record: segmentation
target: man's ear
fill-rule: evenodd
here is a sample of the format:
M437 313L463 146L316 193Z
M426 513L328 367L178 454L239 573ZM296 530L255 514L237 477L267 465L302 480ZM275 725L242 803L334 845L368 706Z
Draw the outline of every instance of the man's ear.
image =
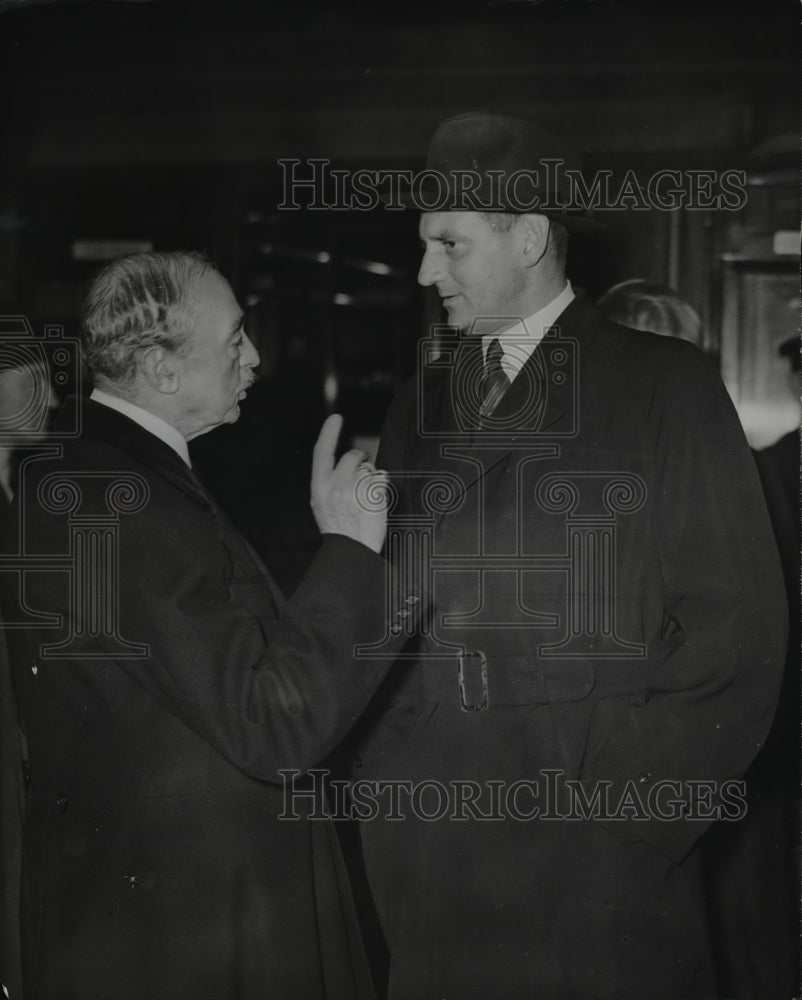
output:
M173 355L162 347L157 345L146 348L140 355L140 369L143 376L151 387L156 391L165 394L173 394L179 389L180 379L178 369Z
M549 232L550 225L549 220L546 216L538 214L524 214L521 220L522 242L522 253L525 266L530 268L536 266L542 259L548 246Z

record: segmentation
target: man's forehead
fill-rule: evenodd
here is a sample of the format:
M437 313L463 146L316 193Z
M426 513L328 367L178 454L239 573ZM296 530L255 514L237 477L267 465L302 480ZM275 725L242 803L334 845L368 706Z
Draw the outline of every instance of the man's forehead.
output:
M209 268L196 278L196 289L200 292L214 294L219 294L230 289L230 285L220 272L213 268Z
M468 234L476 230L482 220L479 213L471 211L442 211L440 212L424 212L421 216L419 226L419 233L422 238L437 238L448 235Z
M244 316L240 306L228 281L218 271L210 269L199 278L194 289L189 297L188 305L193 317L192 328L192 338L195 342L210 340L216 342L234 337L242 327Z
M214 269L210 269L200 278L196 288L196 297L207 301L211 300L223 307L240 309L230 284L224 276Z

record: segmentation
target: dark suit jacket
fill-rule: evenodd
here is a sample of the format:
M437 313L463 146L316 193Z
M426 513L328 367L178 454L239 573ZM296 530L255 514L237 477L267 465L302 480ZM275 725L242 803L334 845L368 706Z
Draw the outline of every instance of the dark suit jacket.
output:
M27 532L26 600L30 607L52 615L51 623L25 632L26 648L15 655L15 679L29 747L31 776L24 843L23 942L28 1000L155 998L355 998L371 994L336 839L329 822L304 818L317 807L306 798L286 808L279 769L306 770L320 761L348 731L390 662L356 659L355 646L382 638L385 620L385 561L348 537L329 535L294 598L286 604L259 560L172 449L125 417L93 402L84 402L81 437L63 443L63 458L30 462L22 471L19 495ZM37 557L48 567L33 571Z
M611 325L585 300L571 303L506 394L494 416L507 431L474 430L478 344L454 342L400 395L387 418L378 461L395 475L399 498L394 517L401 530L427 536L435 571L429 578L436 617L409 654L421 659L383 693L385 710L360 752L359 777L504 783L538 778L543 769L556 769L591 793L607 782L612 809L633 786L643 794L663 786L678 802L674 821L643 818L635 805L620 818L545 820L542 793L539 819L439 821L369 822L362 826L366 863L392 955L390 995L394 1000L538 996L538 1000L707 996L714 992L696 844L708 822L680 813L694 808L688 784L674 790L661 782L722 781L742 775L768 730L777 695L786 634L779 565L755 470L733 408L715 371L692 345ZM518 803L528 811L534 800L526 790ZM482 813L493 812L485 787Z
M11 678L5 628L0 628L0 897L2 904L0 927L0 980L7 988L12 1000L21 996L21 982L19 920L22 817L24 806L24 781L23 758L17 705ZM8 527L11 515L10 506L4 492L0 489L0 525ZM13 616L15 609L0 610L0 626L4 625L4 616ZM6 554L4 547L0 547L0 553Z

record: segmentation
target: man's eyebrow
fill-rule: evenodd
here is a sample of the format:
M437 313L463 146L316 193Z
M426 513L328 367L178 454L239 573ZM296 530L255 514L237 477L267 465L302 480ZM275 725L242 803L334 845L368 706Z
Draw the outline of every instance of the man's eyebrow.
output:
M234 325L232 327L228 336L229 339L234 339L241 331L243 327L244 319L244 314L240 314Z
M444 242L444 241L455 242L465 238L453 233L447 229L443 229L443 230L432 233L425 237L419 237L421 245L425 245L427 241Z

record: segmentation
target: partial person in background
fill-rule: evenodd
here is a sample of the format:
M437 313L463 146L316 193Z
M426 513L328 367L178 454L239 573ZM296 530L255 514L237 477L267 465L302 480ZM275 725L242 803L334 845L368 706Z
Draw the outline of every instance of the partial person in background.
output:
M756 458L780 551L787 583L791 584L798 595L799 589L799 567L800 529L799 506L800 470L800 428L796 427L781 437L772 445L756 453ZM789 363L793 394L799 396L800 354L800 341L796 336L781 342L777 353Z
M676 337L702 347L702 320L692 305L669 286L637 278L616 284L606 291L598 300L597 307L612 321L633 329L651 332L659 335Z
M0 896L2 908L0 912L0 979L12 1000L21 996L19 917L22 818L24 810L24 752L17 705L12 688L5 633L1 623L14 617L10 607L3 616L0 610ZM42 438L45 434L49 415L56 404L44 358L35 361L36 349L21 354L16 335L7 347L0 337L0 523L8 522L15 486L17 457L20 450Z
M19 338L15 334L12 345L7 351L0 336L0 505L0 514L4 513L13 496L15 483L15 457L20 449L42 439L46 433L49 414L58 403L49 380L49 376L44 356L37 358L35 346L23 355L19 349Z
M737 823L716 823L702 840L711 912L711 927L720 995L741 998L792 998L798 992L798 870L793 849L799 838L798 792L799 782L799 547L799 472L800 436L797 428L763 451L754 453L782 563L789 609L789 643L783 685L775 718L765 744L745 775L748 800L747 815ZM692 305L667 286L634 278L612 287L598 300L598 307L612 320L643 331L685 339L702 346L702 322ZM799 374L799 341L795 337L781 345L780 353L791 361L796 382Z
M788 645L783 680L777 711L767 740L746 775L749 811L742 822L712 829L707 841L711 896L720 962L720 995L739 998L791 998L800 996L799 944L800 728L800 431L797 427L768 448L753 452L780 555L789 613ZM778 353L789 362L794 394L799 393L800 343L796 336L780 343Z

